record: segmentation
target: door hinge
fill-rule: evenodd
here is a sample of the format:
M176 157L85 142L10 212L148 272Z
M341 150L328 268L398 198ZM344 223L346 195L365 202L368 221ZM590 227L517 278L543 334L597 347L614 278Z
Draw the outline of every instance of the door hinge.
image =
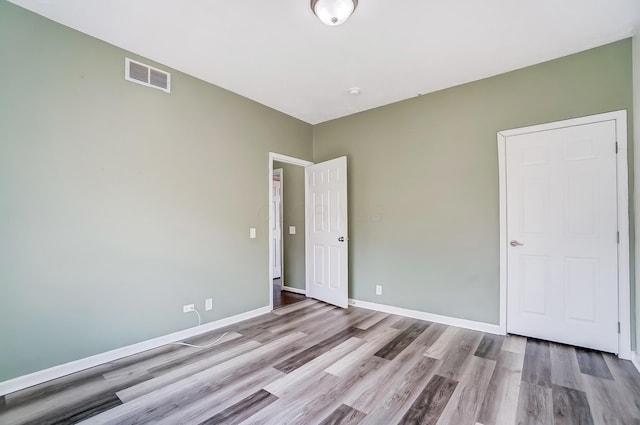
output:
M621 332L621 324L622 323L618 322L618 334L622 333Z
M620 233L621 232L617 231L617 242L619 245L620 241Z
M617 155L618 151L618 142L615 142L615 152Z

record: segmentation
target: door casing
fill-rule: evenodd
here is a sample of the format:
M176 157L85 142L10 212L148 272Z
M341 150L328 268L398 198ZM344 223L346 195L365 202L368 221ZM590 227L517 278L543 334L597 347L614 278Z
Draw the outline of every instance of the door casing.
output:
M282 211L284 197L283 184L283 168L278 168L280 169L275 169L273 177L278 176L280 185L280 199L278 211L278 217L273 217L274 221L273 224L278 223L279 234L280 238L279 247L278 247L280 255L279 267L280 271L280 279L281 287L284 287L285 283L284 268L284 244L283 215L283 209ZM275 180L273 180L271 184L275 186ZM273 239L272 241L272 247L273 245ZM274 280L275 278L275 272L274 274ZM273 203L269 205L274 205Z
M631 322L630 278L628 194L627 135L627 114L626 110L617 111L531 126L497 132L499 174L500 256L500 317L499 326L502 333L506 335L507 329L507 230L506 146L508 137L523 134L557 129L567 127L607 121L615 121L616 127L617 154L616 159L617 189L617 208L618 230L620 234L620 241L618 245L618 295L620 332L618 357L629 360L631 356Z

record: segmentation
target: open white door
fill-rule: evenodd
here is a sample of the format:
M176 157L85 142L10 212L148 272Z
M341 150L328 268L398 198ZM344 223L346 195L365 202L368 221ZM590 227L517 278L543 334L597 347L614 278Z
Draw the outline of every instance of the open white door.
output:
M347 157L341 157L328 161L308 166L305 171L307 213L308 217L307 224L306 254L307 296L344 308L348 307L348 238L347 215Z

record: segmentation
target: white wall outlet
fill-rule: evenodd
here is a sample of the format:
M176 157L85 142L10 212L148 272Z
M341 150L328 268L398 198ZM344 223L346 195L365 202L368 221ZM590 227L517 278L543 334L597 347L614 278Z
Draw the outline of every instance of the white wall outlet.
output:
M382 295L382 286L380 285L376 285L376 295Z
M252 239L256 239L256 228L250 228L250 238Z
M295 235L296 233L296 227L294 226L289 226L289 234L291 235Z
M213 309L213 302L212 298L209 298L205 300L205 310L208 311Z
M191 312L195 310L195 305L193 304L183 305L183 312L186 313Z

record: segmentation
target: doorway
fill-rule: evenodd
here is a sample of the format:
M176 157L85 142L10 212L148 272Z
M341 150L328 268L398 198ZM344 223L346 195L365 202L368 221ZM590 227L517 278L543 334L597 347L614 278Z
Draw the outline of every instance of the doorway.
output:
M347 185L347 157L342 157L315 164L311 162L271 152L269 158L269 271L269 289L270 307L274 309L274 289L279 283L281 290L300 294L344 308L348 308L348 246ZM276 210L274 206L273 171L278 168L283 168L282 176L286 175L286 189L281 179L280 192L280 204L284 219L281 227L283 236L282 265L279 282L274 280L276 268L273 264L278 252L274 249L274 233L276 229ZM299 198L292 203L290 195L292 184L300 184ZM293 212L300 218L297 225L288 218ZM296 273L290 266L303 264ZM300 173L297 177L291 178L294 172Z
M272 191L273 199L271 204L273 221L271 224L272 234L271 249L274 254L272 267L273 279L273 308L276 309L304 300L306 297L302 294L292 292L290 287L285 287L283 274L285 257L284 252L284 215L283 211L284 197L284 169L280 163L276 163L277 168L273 171ZM287 248L288 255L293 262L287 275L292 281L296 281L297 268L300 268L300 264L294 264L302 262L302 267L304 267L304 259L299 259L292 255L296 249L294 241L289 241ZM303 176L301 171L299 176L290 176L299 179L298 185L294 184L292 194L303 200L304 195L302 186L302 193L295 193L296 186L302 185ZM294 222L305 218L294 210L288 212L288 222ZM289 228L290 232L296 228L295 224ZM287 202L292 201L296 201L289 198ZM297 167L292 164L291 167ZM300 188L296 189L300 192Z
M630 354L629 242L627 206L628 202L626 154L626 111L621 111L506 131L498 133L500 176L501 328L506 332L615 353L626 359Z
M273 308L276 309L305 299L305 260L304 256L305 248L305 211L304 168L297 165L274 161L274 166L272 186L271 219L271 236L273 290Z

